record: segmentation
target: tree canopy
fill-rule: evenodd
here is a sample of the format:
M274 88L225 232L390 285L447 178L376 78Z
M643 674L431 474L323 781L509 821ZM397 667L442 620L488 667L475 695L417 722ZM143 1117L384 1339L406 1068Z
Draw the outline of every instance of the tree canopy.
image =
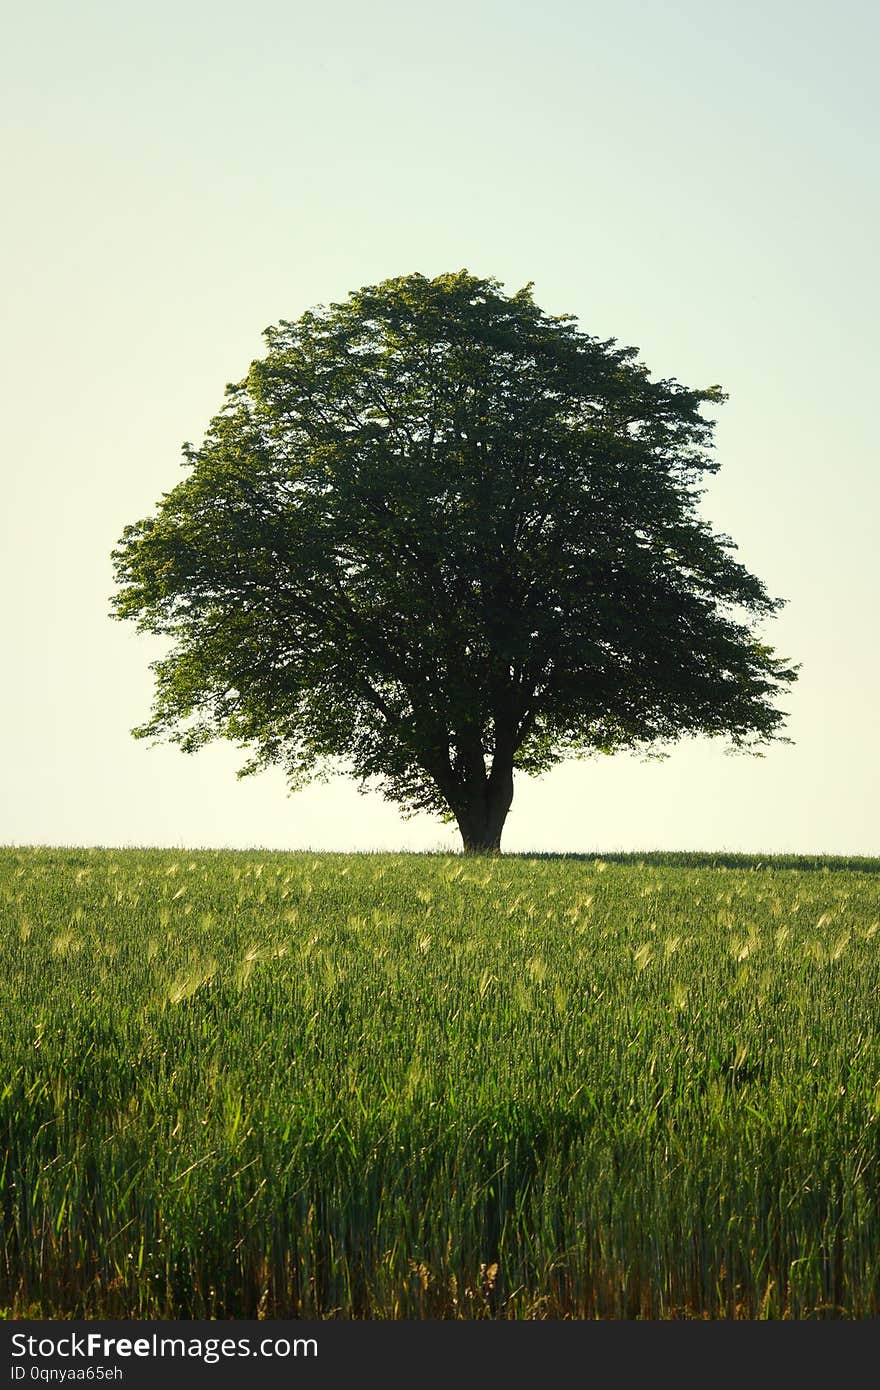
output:
M549 316L534 303L530 285L508 297L498 282L461 272L430 279L416 273L371 286L266 330L267 353L233 386L199 447L183 446L188 475L162 498L154 515L126 528L116 551L116 615L173 640L170 652L155 663L156 697L152 717L135 734L170 739L189 752L220 735L249 750L244 772L280 763L294 789L327 770L342 767L408 811L427 810L457 820L466 850L497 850L512 796L514 770L538 774L566 756L663 745L683 735L723 736L742 748L779 738L784 717L773 701L796 671L758 638L755 625L781 606L734 557L734 543L700 518L701 479L718 468L712 452L713 423L701 410L725 399L719 387L691 390L673 380L653 380L634 349L584 334L571 316Z

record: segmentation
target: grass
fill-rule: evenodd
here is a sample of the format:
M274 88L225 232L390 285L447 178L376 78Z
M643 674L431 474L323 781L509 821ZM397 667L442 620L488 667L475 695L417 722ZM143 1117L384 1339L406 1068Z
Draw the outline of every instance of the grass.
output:
M880 862L663 855L602 860L162 851L0 849L0 1198L3 1220L0 1302L10 1316L87 1317L795 1317L876 1317L880 1312Z

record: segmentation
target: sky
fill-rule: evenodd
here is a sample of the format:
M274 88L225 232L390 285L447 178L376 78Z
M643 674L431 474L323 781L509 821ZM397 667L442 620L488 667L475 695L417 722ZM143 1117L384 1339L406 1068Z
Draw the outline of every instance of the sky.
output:
M738 544L738 558L788 604L762 634L802 672L784 699L790 739L759 759L728 755L717 741L686 740L659 763L627 755L565 764L539 779L518 778L504 848L582 853L661 849L880 854L880 655L878 651L880 474L875 438L878 202L877 5L783 0L707 5L700 0L394 3L153 0L149 6L52 2L8 7L1 64L4 210L0 233L3 292L0 565L4 669L0 689L0 843L436 850L456 847L455 829L425 816L403 821L395 807L343 778L288 796L280 771L238 782L242 753L219 743L192 757L130 738L150 710L152 661L163 644L109 618L113 544L182 478L180 444L199 440L232 381L263 351L262 329L392 275L460 270L500 279L510 294L530 280L542 309L575 314L583 331L636 347L652 374L729 391L717 415L717 473L704 500L704 513Z

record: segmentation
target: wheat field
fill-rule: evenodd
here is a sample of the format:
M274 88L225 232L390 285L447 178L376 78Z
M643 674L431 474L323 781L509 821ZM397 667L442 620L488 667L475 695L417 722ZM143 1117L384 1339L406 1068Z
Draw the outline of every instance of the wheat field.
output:
M643 855L612 859L9 848L0 850L0 1133L3 1228L0 1306L7 1317L865 1318L880 1313L880 860L750 859L734 856Z

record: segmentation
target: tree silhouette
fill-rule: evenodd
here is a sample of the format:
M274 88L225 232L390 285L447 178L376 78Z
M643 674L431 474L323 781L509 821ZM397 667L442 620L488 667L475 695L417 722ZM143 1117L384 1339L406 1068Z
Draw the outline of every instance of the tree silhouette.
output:
M266 330L267 352L234 387L199 448L183 446L190 473L162 499L154 516L126 528L116 551L116 615L174 640L170 653L153 664L158 688L152 718L135 734L169 738L188 752L221 735L251 751L243 772L281 763L293 788L339 765L408 811L427 810L457 820L466 851L496 851L512 798L514 770L538 774L569 754L643 748L688 734L725 736L742 748L778 738L783 718L772 700L796 672L756 637L754 623L780 607L697 513L701 477L714 469L712 427L700 407L725 399L718 387L693 391L672 380L652 380L634 350L581 333L571 316L548 316L532 301L531 286L507 297L498 282L461 272L430 279L414 274L385 282Z

